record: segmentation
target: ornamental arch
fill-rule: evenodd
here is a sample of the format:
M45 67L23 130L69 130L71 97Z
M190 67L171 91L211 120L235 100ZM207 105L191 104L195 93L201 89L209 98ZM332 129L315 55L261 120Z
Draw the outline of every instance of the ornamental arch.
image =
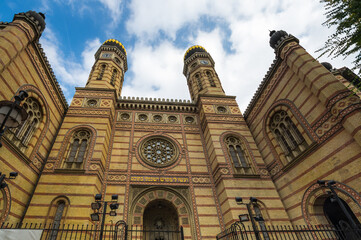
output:
M319 140L307 121L294 104L290 101L286 99L282 99L275 102L269 109L265 115L265 117L263 120L263 133L268 146L269 146L274 157L278 163L282 166L286 165L297 157L291 157L287 159L285 153L280 144L275 137L275 136L271 129L270 125L274 115L278 112L284 112L300 133L304 139L305 143L306 149L301 151L302 152L307 151L313 143Z
M49 128L50 121L50 117L49 108L48 102L42 92L36 87L30 84L23 84L17 91L16 95L22 90L27 91L28 95L27 99L25 99L22 104L24 104L28 98L29 99L34 99L37 103L38 110L41 114L40 120L27 139L26 144L21 143L20 139L16 138L16 130L20 130L21 127L17 128L18 129L13 129L13 133L12 136L8 136L12 141L16 145L30 158L28 159L33 159L35 155L39 149L46 134Z
M320 184L315 183L308 188L305 192L302 199L302 214L304 219L306 223L311 225L328 224L332 224L326 213L324 211L324 207L327 203L329 199L330 195L328 193L330 190L326 187L318 185ZM356 216L359 222L361 222L361 198L360 194L350 187L337 181L333 188L339 197L343 202L347 204L347 208L349 208L349 211Z
M165 207L173 209L172 215L177 215L176 223L177 223L179 227L182 226L184 230L185 237L196 239L195 234L195 227L194 218L191 206L188 202L187 198L180 193L176 190L171 188L165 187L151 187L137 193L134 191L134 197L130 205L130 216L128 222L129 225L144 226L144 217L150 207L156 204L161 204ZM161 207L160 211L161 213L162 209Z

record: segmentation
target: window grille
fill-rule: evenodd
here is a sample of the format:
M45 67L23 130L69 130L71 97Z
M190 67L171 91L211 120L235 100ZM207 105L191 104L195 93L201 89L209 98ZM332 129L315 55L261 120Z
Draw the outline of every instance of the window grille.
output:
M26 146L35 132L39 125L42 119L42 113L41 108L39 102L34 98L30 97L25 100L23 107L26 111L28 113L28 117L24 123L23 124L21 128L17 128L14 133L16 137L22 144Z
M200 76L201 75L197 74L195 76L197 83L199 91L201 91L203 88Z
M110 80L111 85L115 86L113 85L115 85L115 81L117 76L117 70L115 69L113 69L113 72L111 78L111 82Z
M290 118L284 110L275 113L271 119L270 128L274 135L281 148L285 154L285 155L289 162L291 160L307 148L307 144L304 138Z
M101 80L103 77L106 67L106 66L104 63L102 66L101 64L101 68L99 74L97 78L97 80Z
M231 158L233 165L237 173L246 174L252 174L252 169L248 161L247 156L245 152L241 142L238 138L233 136L230 136L225 139L225 143L226 143L230 158Z
M64 201L60 201L57 206L57 208L54 217L52 233L51 231L49 240L56 240L57 238L58 232L61 222L61 221L63 214L65 206L65 202Z
M212 87L216 87L216 85L214 81L213 77L210 71L207 71L206 74L208 78L209 82L211 86Z
M76 132L75 132L72 138L71 144L70 144L68 156L65 161L64 167L67 168L81 168L84 161L90 140L90 133L86 130L80 130Z

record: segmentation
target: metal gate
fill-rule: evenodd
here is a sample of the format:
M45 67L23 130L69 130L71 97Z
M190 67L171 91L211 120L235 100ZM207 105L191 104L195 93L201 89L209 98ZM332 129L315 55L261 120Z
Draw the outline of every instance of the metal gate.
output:
M129 227L128 226L123 220L116 222L115 229L115 240L184 240L184 235L182 225L179 229L171 230L151 229L147 229L142 226L138 225L136 225Z

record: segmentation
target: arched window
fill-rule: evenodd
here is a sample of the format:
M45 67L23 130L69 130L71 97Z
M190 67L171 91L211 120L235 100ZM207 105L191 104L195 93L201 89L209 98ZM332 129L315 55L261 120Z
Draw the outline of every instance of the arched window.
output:
M305 150L308 145L307 144L304 138L295 125L292 121L290 117L288 116L286 111L281 110L275 113L272 117L270 123L270 128L274 135L277 141L284 152L287 159L290 161L300 154L301 152Z
M240 140L236 137L232 136L230 136L225 139L226 146L227 144L228 153L232 161L233 165L236 170L237 173L246 174L252 174L252 169L247 158L247 156L242 145Z
M61 222L65 207L65 202L61 200L57 204L56 212L55 213L53 222L52 226L52 230L50 234L50 240L57 240L58 230L60 226Z
M262 212L260 206L256 203L254 203L252 204L255 215L254 217L258 218L257 219L257 221L262 232L262 234L265 240L269 240L270 239L268 235L267 230L265 223L265 220L262 214Z
M206 74L208 79L211 86L212 87L216 87L216 85L213 78L212 73L209 71L207 71Z
M97 78L97 80L101 80L103 77L106 67L106 65L104 64L102 64L100 70L99 74Z
M200 76L200 74L196 74L195 76L197 83L199 91L201 91L203 88Z
M34 98L30 97L28 98L27 98L23 104L23 108L27 111L28 115L28 117L24 123L21 128L17 128L15 132L15 136L23 145L27 145L29 142L34 133L38 127L42 119L43 114L42 113L41 108L39 102Z
M114 86L115 85L115 81L117 76L117 70L115 69L114 68L112 74L110 84Z
M82 167L86 154L89 144L91 135L89 131L83 129L75 132L72 138L68 152L67 158L65 159L64 164L64 168L74 168L78 169Z

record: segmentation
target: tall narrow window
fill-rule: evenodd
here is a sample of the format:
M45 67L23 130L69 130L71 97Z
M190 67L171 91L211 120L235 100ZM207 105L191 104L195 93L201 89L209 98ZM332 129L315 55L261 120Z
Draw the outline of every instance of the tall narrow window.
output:
M57 208L55 213L53 222L52 226L52 230L50 234L50 240L56 240L57 238L58 232L61 222L63 214L65 207L65 202L63 201L59 201L57 205Z
M291 161L294 157L298 156L301 152L305 150L307 146L307 144L304 138L297 128L285 111L282 110L275 113L271 119L270 128L284 153L288 161Z
M111 82L110 80L111 85L115 86L113 85L115 85L115 81L117 76L117 70L115 69L113 69L113 72L111 78Z
M232 161L233 165L236 170L237 173L246 174L252 174L252 170L247 160L247 157L243 148L241 142L238 138L233 136L228 136L225 140L229 153L229 155Z
M27 112L28 116L27 120L24 123L21 128L17 128L14 134L15 134L16 138L24 145L27 145L38 127L41 121L42 117L42 113L39 102L34 98L30 97L25 100L23 107Z
M200 74L196 74L195 76L197 83L199 91L201 91L203 88L201 80Z
M68 155L64 163L64 168L70 168L70 169L74 168L78 169L82 167L84 159L86 155L86 151L87 151L90 139L90 133L86 130L80 130L76 132L75 132L72 138L72 140L69 148Z
M103 77L106 67L106 65L104 64L102 64L100 70L99 74L97 78L97 80L101 80Z
M267 230L262 213L260 208L258 204L253 204L253 208L255 213L255 217L259 218L257 220L257 221L259 225L262 232L262 234L265 240L269 240L270 239L268 234L267 231Z
M212 73L209 71L207 71L206 74L208 79L211 86L212 87L216 87L216 85L213 78Z

